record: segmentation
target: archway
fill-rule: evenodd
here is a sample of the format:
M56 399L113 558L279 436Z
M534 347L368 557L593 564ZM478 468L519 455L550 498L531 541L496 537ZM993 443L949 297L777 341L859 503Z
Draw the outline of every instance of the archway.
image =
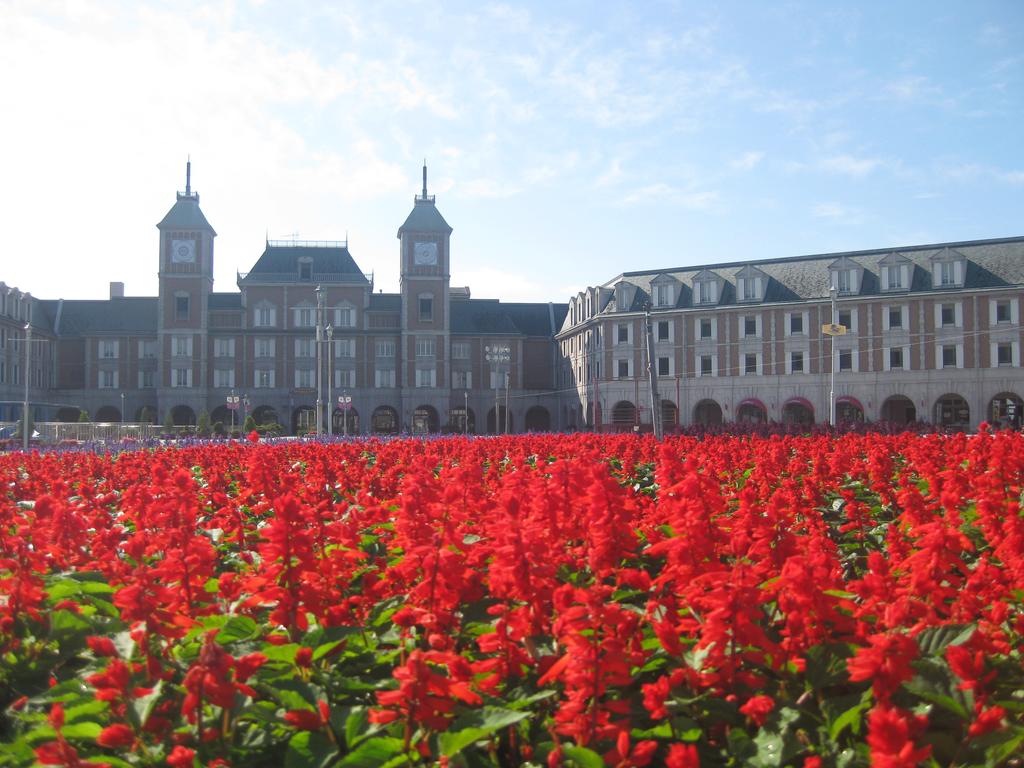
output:
M171 418L174 426L194 426L196 423L196 415L192 408L186 405L178 405L171 409Z
M846 395L837 398L835 406L836 420L837 424L850 423L858 423L864 421L864 408L858 399L852 396Z
M941 397L936 401L933 412L933 422L949 429L964 430L970 426L970 410L967 402L961 395L950 393Z
M637 411L635 405L630 401L619 401L612 407L612 425L618 431L630 430L638 423L637 418Z
M71 423L78 422L80 414L80 408L63 407L58 410L56 416L57 421L65 423Z
M338 435L355 435L359 434L359 415L357 409L350 407L346 410L338 408L334 409L332 415L332 422L333 434Z
M600 430L602 423L603 410L600 403L592 402L588 402L586 406L584 423L588 428Z
M414 410L413 415L412 432L416 434L437 433L440 427L438 412L431 405L421 405Z
M95 421L102 423L114 423L121 422L121 414L119 409L113 406L102 406L95 412Z
M252 413L253 420L258 425L265 425L279 423L278 415L275 409L269 406L264 405L256 408Z
M672 401L663 399L660 403L661 411L662 428L663 432L668 432L674 430L678 427L678 409Z
M721 406L715 401L710 399L706 399L698 402L694 409L694 423L702 425L717 425L722 423L723 419Z
M767 422L767 409L763 402L756 398L747 398L738 405L736 413L736 419L738 423L751 424L759 424Z
M226 405L221 405L213 409L210 415L210 424L212 429L219 422L224 430L229 430L232 428L233 416L234 411L227 408ZM234 424L235 428L240 427L237 416L234 416Z
M804 398L798 398L791 399L784 404L782 411L782 421L786 424L792 424L809 425L814 423L814 409L812 404Z
M917 418L915 404L908 398L901 395L895 395L886 399L883 403L880 411L882 420L888 422L899 425L909 424L915 422Z
M156 424L156 409L154 406L144 405L137 410L135 417L135 421L138 423Z
M300 406L293 409L291 427L292 434L316 433L316 412L314 407L310 406Z
M513 432L513 422L511 414L506 412L505 406L501 405L498 414L498 420L497 429L495 429L495 408L492 407L488 412L487 417L487 432L491 434L496 434L508 432ZM506 419L507 421L507 430L506 427Z
M994 427L1001 428L1019 429L1024 421L1024 400L1013 392L1001 392L991 399L989 406L989 421Z
M547 409L541 406L537 405L528 409L524 418L524 427L527 432L546 432L550 430L550 415Z
M379 406L373 412L371 419L371 428L374 433L379 434L397 434L399 431L399 423L397 411L392 406Z
M448 416L448 427L452 434L476 434L475 415L473 410L461 406L450 408Z

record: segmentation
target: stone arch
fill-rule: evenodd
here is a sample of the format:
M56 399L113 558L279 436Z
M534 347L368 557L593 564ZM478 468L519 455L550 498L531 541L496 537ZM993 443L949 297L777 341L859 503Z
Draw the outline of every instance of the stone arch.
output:
M806 398L798 397L793 397L784 404L782 411L782 422L788 424L795 424L808 425L813 424L815 419L813 406Z
M966 399L956 393L947 393L936 400L933 410L933 419L934 423L950 429L963 430L967 429L971 424L970 409Z
M419 406L414 410L413 415L412 432L418 434L428 434L437 433L440 429L440 422L437 410L432 406L423 404Z
M292 434L307 433L316 433L316 409L312 406L304 405L294 408L292 412L291 427Z
M857 398L849 395L837 397L835 406L836 420L837 424L863 422L865 418L865 414L863 406Z
M379 434L398 434L400 427L398 414L395 408L385 405L376 408L373 412L371 418L371 428L374 433Z
M254 421L257 425L261 425L279 423L278 413L272 406L262 405L253 410L252 415Z
M722 408L714 399L703 399L696 404L694 408L694 423L702 425L717 425L723 422Z
M612 424L615 429L621 431L630 429L638 423L636 406L630 401L626 400L616 402L612 409Z
M1024 399L1012 392L1001 392L993 397L989 402L988 419L991 425L996 428L1004 428L1019 429L1024 421Z
M194 426L197 420L195 412L190 406L184 405L177 405L172 408L171 413L172 422L174 426Z
M679 424L679 414L678 409L674 403L670 400L662 399L660 403L662 427L663 432L668 432L675 429Z
M885 399L882 404L880 411L881 420L899 425L911 424L917 420L916 407L911 399L903 395L894 395Z
M233 411L228 409L226 405L219 405L210 413L210 422L211 428L219 422L225 429L230 429L232 425L232 417ZM236 428L240 426L237 415L234 418L234 424Z
M524 427L527 432L545 432L550 431L551 425L551 421L549 412L544 406L536 405L528 409L524 418Z
M359 434L360 423L358 410L352 406L345 410L336 407L333 411L332 416L332 426L333 434L338 435L355 435Z
M121 422L122 419L120 410L116 406L105 405L96 410L94 421L102 423L114 423Z
M497 430L495 423L495 408L493 407L488 411L487 418L487 432L491 434L500 434L506 432L506 418L508 422L507 430L510 434L513 430L513 423L512 414L506 411L505 405L500 405L498 412L498 417Z
M56 418L58 422L67 423L71 423L78 422L80 414L80 409L76 407L61 407L56 414Z
M760 399L754 398L747 398L738 405L736 413L736 419L738 423L753 424L758 424L767 422L767 409L764 403Z

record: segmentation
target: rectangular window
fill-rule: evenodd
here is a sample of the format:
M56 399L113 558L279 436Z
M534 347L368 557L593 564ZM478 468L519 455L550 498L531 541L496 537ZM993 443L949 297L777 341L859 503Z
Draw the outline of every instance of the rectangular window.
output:
M214 388L231 388L235 386L235 373L234 369L214 369Z
M804 334L803 317L802 313L790 313L790 334L793 335Z
M839 324L845 326L848 330L852 330L852 310L840 310L837 312Z
M670 341L670 325L669 321L659 321L657 324L657 341Z
M190 310L190 297L187 295L179 295L175 297L175 320L186 320L189 318Z
M943 345L941 349L941 353L942 367L957 367L957 349L956 345Z
M303 327L310 328L314 326L314 309L310 308L296 308L294 314L296 327Z
M436 369L432 368L418 368L416 371L416 386L422 388L436 387Z
M1001 300L996 302L995 317L997 323L1007 323L1011 322L1011 305L1009 300Z
M433 321L433 298L429 296L421 296L418 301L419 311L419 321Z
M744 337L757 337L757 316L749 315L743 317L743 323Z
M395 358L396 343L392 341L377 341L375 347L376 357L381 358Z
M904 362L903 349L899 347L890 348L889 353L889 368L895 370L904 368Z
M699 322L699 337L702 339L712 339L712 321L708 318L702 318Z
M655 286L655 302L656 306L668 306L672 304L672 286L667 284L662 284Z
M99 343L100 358L105 359L117 359L119 356L119 342L115 340L104 340Z
M698 303L703 304L713 303L715 300L715 283L708 281L698 283Z
M709 376L713 375L713 359L711 355L702 355L699 359L699 370L701 376Z
M853 371L853 355L852 350L840 350L838 353L838 367L840 371Z
M338 388L355 387L355 371L350 369L335 369L334 374L334 386Z
M254 325L257 327L272 327L275 323L275 310L270 307L257 307L254 311Z
M273 388L275 385L275 371L272 369L257 369L254 373L254 388Z
M790 359L790 367L791 373L802 373L804 370L804 352L791 352Z
M939 283L941 287L953 286L955 283L955 271L954 262L939 262Z
M192 357L192 344L193 340L191 336L172 336L172 354L177 357Z
M255 341L255 358L269 358L275 356L275 340L271 338L257 338Z
M950 326L955 326L956 322L955 304L942 304L940 312L941 326L945 327Z
M312 263L309 261L299 261L299 274L300 280L307 281L312 280Z
M375 372L375 386L379 388L395 388L395 369L377 369Z
M433 357L435 354L435 340L431 338L427 339L421 339L416 340L416 357Z
M355 313L352 307L339 307L334 310L334 323L335 327L353 327L355 324Z
M232 338L216 338L214 341L214 357L220 358L233 357L235 350L235 340Z
M456 389L472 389L472 378L471 371L461 370L454 370L452 373L452 387Z
M623 324L625 323L616 325L616 343L621 344L629 343L630 329L629 324Z
M296 369L294 372L295 389L310 389L314 387L313 378L314 371L310 369Z
M759 278L745 278L740 281L742 285L741 296L741 300L748 301L753 301L758 299L758 288Z
M902 289L902 267L898 265L887 266L888 289L893 290L897 290Z
M100 388L116 388L118 385L117 371L108 370L99 372L99 380L98 384Z
M451 353L453 359L464 360L468 360L470 357L470 342L453 342L451 345Z
M171 369L171 386L177 388L187 388L192 386L192 368L180 368Z
M890 329L903 329L903 315L901 307L889 307L888 312L888 323Z
M630 361L625 359L616 360L616 366L617 378L623 379L630 377Z
M744 355L744 375L756 375L758 371L757 358L757 354L748 353Z
M155 371L139 371L139 388L151 388L155 387Z
M999 343L997 346L997 366L1012 366L1013 364L1012 343Z
M334 339L334 356L337 358L353 358L355 355L355 345L353 339Z
M301 338L294 341L295 355L296 358L310 358L314 357L314 339Z
M657 357L657 374L660 376L667 376L671 375L670 364L670 358L666 356Z

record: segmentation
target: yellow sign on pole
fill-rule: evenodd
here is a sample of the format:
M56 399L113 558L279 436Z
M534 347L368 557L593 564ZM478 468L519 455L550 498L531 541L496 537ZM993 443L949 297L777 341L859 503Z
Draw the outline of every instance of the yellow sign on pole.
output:
M822 333L831 336L838 336L845 335L847 331L847 327L840 324L824 324L822 327Z

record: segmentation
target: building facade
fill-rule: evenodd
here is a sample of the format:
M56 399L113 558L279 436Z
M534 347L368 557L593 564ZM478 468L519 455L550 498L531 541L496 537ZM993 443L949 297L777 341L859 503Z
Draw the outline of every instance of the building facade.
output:
M573 296L557 340L561 362L556 384L570 393L559 417L570 427L610 430L651 429L651 412L659 413L666 431L685 425L731 422L829 422L833 374L836 421L930 422L952 428L972 428L982 421L1019 426L1024 408L1020 313L1024 289L1024 237L712 265L659 271L629 272ZM648 381L646 318L650 318L657 406Z
M398 232L401 282L399 293L374 292L373 279L360 270L344 242L269 242L248 273L238 273L236 293L213 291L215 231L206 218L186 174L186 187L158 225L158 297L125 297L122 283L112 283L108 300L40 300L0 284L0 362L5 366L0 381L0 420L19 418L24 389L22 369L24 326L31 318L34 357L30 394L34 420L77 420L82 409L95 421L148 421L194 425L204 411L212 423L240 426L247 414L260 423L279 423L292 433L315 430L317 393L322 399L325 428L341 434L458 431L474 433L558 429L559 397L553 386L558 357L553 338L564 319L566 304L505 302L471 298L469 289L450 285L451 229L428 193L424 166L422 192Z

